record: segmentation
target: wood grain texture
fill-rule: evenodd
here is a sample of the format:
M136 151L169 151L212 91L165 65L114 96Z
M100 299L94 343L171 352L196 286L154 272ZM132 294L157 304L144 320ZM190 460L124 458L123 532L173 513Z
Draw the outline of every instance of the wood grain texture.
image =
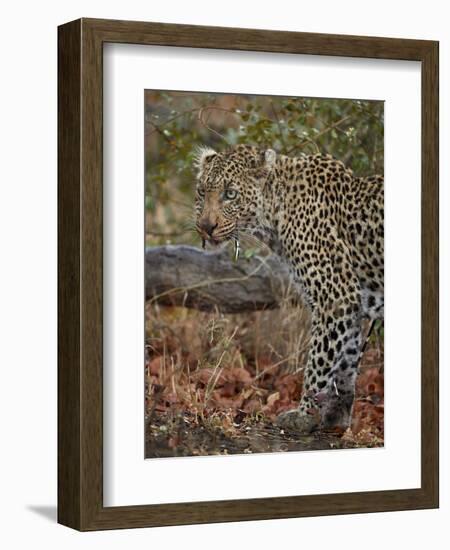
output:
M438 43L434 43L428 48L422 63L422 230L422 325L421 333L422 339L422 400L421 421L422 451L421 455L422 467L422 486L431 502L437 507L439 500L439 184L439 52Z
M92 30L106 42L119 42L124 43L202 48L239 50L301 54L388 59L416 60L425 55L432 42L424 40L407 40L388 38L336 35L315 33L304 33L285 31L270 31L266 30L167 24L126 21L116 21L97 19L82 19L85 26Z
M58 214L59 287L58 364L58 522L80 530L87 530L249 520L429 508L438 506L438 44L430 41L317 34L89 19L82 19L59 27L58 108L59 123ZM422 66L422 485L420 489L227 501L105 508L103 504L102 351L103 342L102 253L103 240L102 215L102 49L105 42L285 53L420 61Z
M81 104L80 90L81 80L81 21L59 28L58 37L58 522L80 528L80 511L82 507L79 479L81 452L79 436L82 410L80 400L80 252L81 247L80 232L80 203L81 161L80 138L81 126L80 122Z
M165 245L148 248L145 255L145 273L146 299L159 304L189 307L204 311L219 311L223 313L239 313L278 308L282 301L288 297L288 293L292 286L288 270L275 255L265 256L256 255L248 258L241 258L236 262L230 261L230 251L226 249L221 251L203 251L197 247L182 245Z
M80 512L82 530L97 515L102 506L103 496L103 469L102 465L103 453L103 376L103 232L103 164L102 160L103 142L102 113L103 109L102 92L102 42L97 39L95 33L82 22L81 111L81 173L80 200L81 238L80 275L81 297L80 301L81 315L80 337L81 341L80 386L82 409L80 416L80 430L81 450L80 479L83 504Z

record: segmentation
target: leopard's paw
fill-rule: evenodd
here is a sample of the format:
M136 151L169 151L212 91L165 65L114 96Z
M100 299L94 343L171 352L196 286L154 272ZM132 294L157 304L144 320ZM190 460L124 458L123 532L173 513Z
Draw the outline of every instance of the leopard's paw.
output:
M320 419L317 412L305 412L299 409L295 409L281 413L277 418L276 425L281 428L300 433L311 433L319 427Z

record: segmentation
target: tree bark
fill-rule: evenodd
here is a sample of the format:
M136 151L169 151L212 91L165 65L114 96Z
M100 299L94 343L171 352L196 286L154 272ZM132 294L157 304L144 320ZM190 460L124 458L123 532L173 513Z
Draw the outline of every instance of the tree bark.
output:
M146 299L160 304L182 306L207 311L218 310L224 313L239 313L264 309L278 308L279 302L289 294L291 283L287 269L276 255L264 256L255 255L249 258L241 257L236 263L231 259L229 251L225 249L218 251L205 251L191 246L179 245L167 245L146 249Z

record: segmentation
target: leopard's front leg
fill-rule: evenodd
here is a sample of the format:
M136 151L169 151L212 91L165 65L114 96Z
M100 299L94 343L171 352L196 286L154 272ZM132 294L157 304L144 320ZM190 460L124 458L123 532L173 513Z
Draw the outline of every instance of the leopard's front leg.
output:
M284 413L278 417L278 424L289 429L301 432L309 432L319 429L339 428L343 430L350 426L352 413L359 356L361 347L361 319L358 301L339 308L334 315L324 315L319 312L314 312L312 335L308 360L304 376L304 390L298 409Z
M349 316L337 323L338 337L336 341L336 353L337 357L328 377L323 378L320 384L326 383L324 387L319 389L317 386L313 386L314 399L320 411L321 429L338 428L345 430L350 427L355 393L355 384L358 371L361 343L361 318L358 311L353 315ZM347 330L339 336L339 329L343 324ZM341 352L337 352L337 348L341 348Z
M297 409L281 414L278 419L278 425L300 432L310 432L316 429L345 428L350 427L355 389L355 384L361 347L361 300L358 280L351 267L350 260L342 253L343 247L337 247L335 253L330 257L327 270L323 273L321 291L314 294L314 303L312 313L312 334L307 364L304 373L303 395Z

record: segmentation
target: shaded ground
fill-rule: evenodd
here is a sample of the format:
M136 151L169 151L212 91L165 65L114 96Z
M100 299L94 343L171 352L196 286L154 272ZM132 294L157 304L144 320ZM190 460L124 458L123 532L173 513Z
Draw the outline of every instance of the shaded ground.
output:
M373 446L382 446L382 440L375 438L371 435L367 441L367 434L359 439L350 432L345 434L321 433L300 436L280 429L271 422L262 421L255 417L239 422L239 418L231 421L226 417L216 416L216 422L196 419L186 413L177 415L163 414L155 415L153 421L148 420L146 432L146 445L145 449L146 457L160 457L243 454L295 451L303 451L326 450Z

